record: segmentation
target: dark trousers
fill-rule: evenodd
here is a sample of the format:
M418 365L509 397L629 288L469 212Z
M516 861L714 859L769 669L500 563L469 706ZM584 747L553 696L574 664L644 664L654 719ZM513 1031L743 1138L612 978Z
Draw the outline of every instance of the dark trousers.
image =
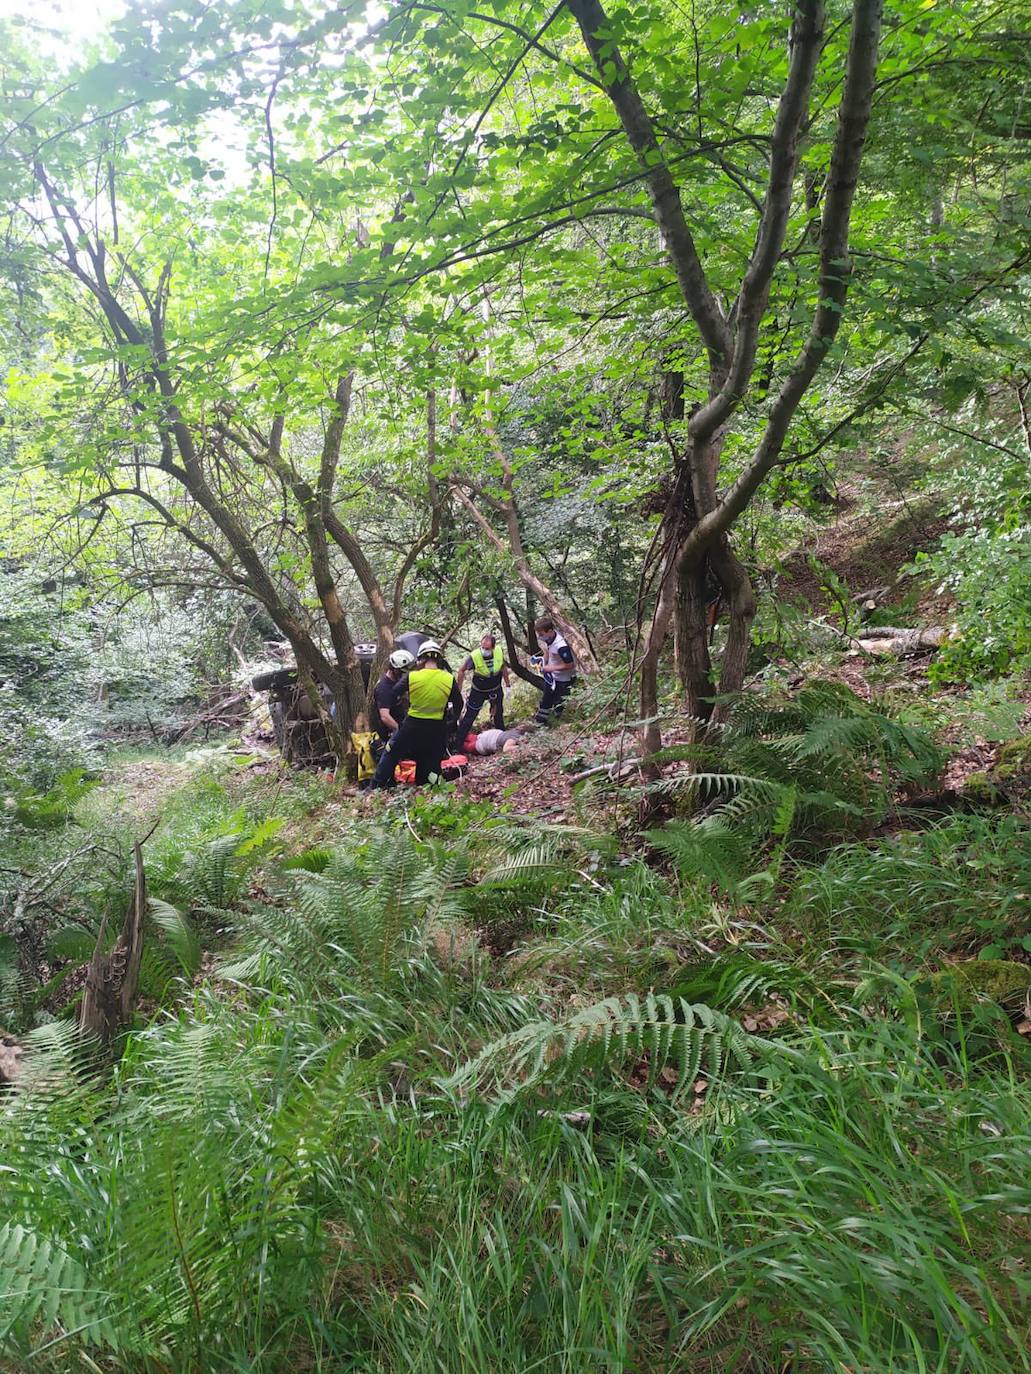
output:
M440 774L442 761L447 752L445 720L424 719L408 715L385 747L378 763L372 786L378 788L388 788L395 785L394 769L401 760L410 759L416 762L415 783L425 783L431 774Z
M575 684L575 680L548 683L543 690L538 708L534 718L537 723L546 725L557 719L561 714L564 708L565 700Z
M501 686L484 692L474 685L470 689L465 709L457 726L457 741L460 748L485 703L489 701L491 705L490 717L495 728L504 729L504 713L503 690Z

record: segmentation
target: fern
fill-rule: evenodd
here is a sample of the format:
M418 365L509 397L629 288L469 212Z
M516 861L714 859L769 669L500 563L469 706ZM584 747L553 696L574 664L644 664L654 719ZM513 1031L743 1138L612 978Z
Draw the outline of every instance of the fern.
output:
M671 823L661 830L647 832L645 837L653 846L673 859L683 880L688 882L699 881L716 887L723 895L731 896L749 871L752 858L752 845L746 832L735 828L722 813L691 823Z
M707 882L740 901L775 885L790 844L807 833L846 833L874 825L888 813L896 788L903 783L929 782L941 767L942 755L930 737L893 719L876 705L863 701L840 683L811 683L795 697L780 702L746 692L734 702L730 719L705 746L701 756L709 763L718 755L725 772L703 771L676 774L648 785L652 793L682 798L704 813L692 821L675 821L647 837L655 847L672 856L685 879ZM774 845L761 872L747 875L771 839Z
M729 1070L749 1071L758 1045L736 1022L714 1009L661 995L631 996L611 997L577 1011L562 1021L538 1020L496 1040L444 1082L445 1090L462 1092L477 1091L507 1103L545 1084L556 1085L589 1072L606 1072L626 1062L647 1056L650 1083L666 1065L676 1064L677 1075L671 1096L679 1098L704 1066L709 1079L716 1080Z
M35 1327L50 1333L58 1322L89 1344L118 1346L119 1340L106 1295L90 1288L84 1268L59 1243L20 1223L0 1225L0 1349L5 1345L26 1347Z
M547 844L534 844L515 854L510 855L488 869L480 878L480 886L484 888L491 885L518 884L524 879L530 876L536 877L543 873L555 874L562 870L563 864L562 856L557 853L555 847Z
M310 986L324 988L344 978L359 985L383 987L395 982L405 961L421 947L430 926L459 918L465 913L463 890L468 874L468 857L460 846L446 854L416 841L406 832L376 835L363 849L333 853L321 872L297 871L295 908L261 910L244 915L240 921L250 948L243 961L236 959L222 970L225 977L248 979L257 972L257 959L263 952L274 953L279 961L286 959Z
M313 847L286 859L280 865L281 869L285 871L302 870L314 873L320 873L324 871L331 858L331 851L325 848Z
M730 948L704 961L684 966L678 971L675 985L668 989L669 995L689 1001L704 1000L707 1004L728 1012L775 996L803 1009L810 1015L845 1007L852 998L852 986L810 972L796 963L774 958L758 958L746 950Z
M148 913L151 924L161 933L163 946L170 952L183 976L191 979L196 973L201 963L201 945L197 932L188 918L175 907L157 898L149 898Z
M209 841L187 855L183 873L183 881L191 895L191 905L216 911L224 911L232 906L242 884L244 865L239 861L240 838L238 834L228 834Z

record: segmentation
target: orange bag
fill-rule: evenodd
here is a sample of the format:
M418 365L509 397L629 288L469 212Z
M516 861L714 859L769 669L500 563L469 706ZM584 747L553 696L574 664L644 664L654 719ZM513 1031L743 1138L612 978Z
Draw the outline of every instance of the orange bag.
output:
M454 754L443 759L441 765L441 774L445 779L452 780L462 775L468 763L467 755L463 754ZM416 765L415 760L402 760L395 767L395 781L402 784L411 785L415 783Z

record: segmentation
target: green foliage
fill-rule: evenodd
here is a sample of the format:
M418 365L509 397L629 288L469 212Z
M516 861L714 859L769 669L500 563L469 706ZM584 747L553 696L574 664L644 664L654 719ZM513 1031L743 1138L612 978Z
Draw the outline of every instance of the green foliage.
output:
M728 901L756 901L774 890L790 843L869 829L888 815L901 785L929 784L939 772L945 758L929 734L864 701L841 683L813 682L787 700L744 696L736 703L728 725L717 728L712 742L663 750L663 760L688 759L695 765L692 771L672 775L653 785L651 790L685 797L703 814L687 821L672 821L646 837L655 848L671 857L687 887L712 887ZM709 761L721 771L707 771Z
M762 1005L775 997L798 1008L812 1021L826 1020L828 1012L836 1014L849 995L848 985L834 980L826 967L812 970L781 958L771 957L765 950L754 953L746 949L731 947L697 963L685 964L676 970L676 983L669 991L671 996L705 1002L713 1007L736 1015L747 1004Z
M210 641L230 624L229 608L214 598L198 597L181 601L161 595L126 608L110 603L105 588L92 586L80 575L63 584L42 559L34 558L21 566L0 568L0 775L19 791L46 793L63 773L98 762L103 742L114 736L152 735L172 728L197 708L207 671L225 672L226 663L211 659ZM4 472L0 466L0 490L4 490Z
M946 642L932 668L933 679L940 682L965 682L982 680L1025 669L1031 661L1031 526L1026 523L1009 528L979 528L945 536L938 551L918 566L936 580L939 589L948 591L956 598L958 636Z
M84 1267L52 1241L18 1224L0 1226L0 1271L4 1273L3 1314L0 1318L0 1349L26 1347L35 1328L51 1329L60 1312L61 1323L78 1332L89 1333L90 1342L105 1345L114 1337L116 1328L106 1312L105 1295L88 1289Z
M28 1029L28 1072L0 1098L0 1362L49 1374L261 1374L761 1371L986 1374L1026 1369L1029 1069L1013 1026L1024 987L1029 847L1020 815L966 816L866 843L939 774L943 755L916 717L828 683L740 695L728 724L663 757L688 766L653 788L685 813L626 855L609 836L539 822L451 790L356 803L326 778L258 781L214 766L84 791L93 750L112 733L168 729L237 663L255 595L324 648L330 623L311 565L320 561L361 637L402 569L406 612L461 637L505 596L515 622L534 615L525 569L489 543L454 494L466 491L487 523L516 512L527 559L629 675L662 572L662 513L682 511L690 408L710 394L714 351L699 340L610 96L618 44L656 126L654 158L666 158L720 313L740 323L787 60L791 8L608 4L598 84L570 5L221 5L186 0L131 9L87 50L44 56L23 26L1 23L0 184L8 210L0 269L0 495L16 514L0 630L0 763L10 778L0 910L0 1014ZM918 476L957 512L949 540L923 567L956 603L960 632L940 656L942 679L1020 669L1026 646L1026 55L1020 6L901 0L885 22L874 109L848 237L850 301L826 365L804 396L775 472L731 533L756 576L809 540L839 471L862 520L890 495L915 540L926 511L907 502ZM793 378L827 280L817 247L850 25L829 13L776 263L746 379L720 431L718 489L732 492ZM126 909L128 849L158 821L145 850L150 892L143 1012L110 1076L98 1076L66 1012L64 982ZM579 700L590 730L614 721L615 684L600 674ZM824 559L817 580L847 620L852 588ZM802 613L780 612L780 644L812 645ZM32 568L42 546L68 577L46 592ZM203 946L220 945L213 980L197 982Z
M646 1060L650 1084L668 1066L675 1066L670 1091L675 1100L687 1093L703 1065L710 1081L718 1082L728 1070L748 1071L757 1047L735 1022L710 1008L662 995L641 999L633 994L624 999L610 998L577 1011L558 1024L550 1021L533 1022L489 1045L446 1082L448 1090L478 1091L506 1104L547 1084L558 1084L594 1071L612 1071L624 1063Z
M1007 960L980 957L976 960L961 961L951 964L945 969L922 980L932 995L945 1000L958 989L967 1001L984 998L1005 1006L1023 1007L1031 994L1031 966Z
M771 1366L802 1347L813 1364L917 1370L926 1358L985 1374L1020 1365L1025 1276L1011 1261L1021 1240L1031 1096L999 1021L920 1002L946 987L884 975L880 994L838 982L755 941L746 948L649 965L682 991L571 999L558 950L563 939L592 979L645 971L644 953L691 944L690 915L664 879L637 863L560 889L549 943L538 946L553 975L534 997L505 989L469 935L469 919L542 861L549 836L473 833L453 853L400 829L364 825L324 864L282 871L277 906L240 917L244 956L220 967L218 983L131 1037L112 1084L84 1074L73 1030L56 1023L30 1035L30 1070L0 1114L9 1274L0 1308L10 1358L62 1374L87 1360L132 1374L153 1364L183 1374L197 1365L274 1374L290 1360L328 1371L347 1361L397 1371L474 1367L519 1372L562 1351L568 1369L713 1367L751 1357ZM769 999L793 1008L773 1041L744 1031L735 1016ZM186 972L197 950L176 912L153 903L173 961ZM1003 992L998 969L980 961L976 996ZM788 925L813 901L805 867ZM973 855L986 848L970 829L950 840ZM998 856L1020 849L1008 831L995 837ZM583 840L553 833L551 855ZM521 981L531 972L533 945L516 968ZM973 1050L994 1035L991 1061Z
M905 832L870 845L845 845L833 851L819 864L799 867L788 895L785 916L812 942L844 952L863 953L907 968L945 952L973 953L983 947L1014 952L1024 947L1028 895L1031 891L1031 854L1027 823L1017 816L956 816L924 831Z
M78 767L59 774L50 789L43 794L24 792L18 797L14 817L21 825L29 829L46 829L65 825L72 819L76 804L97 784L97 779L87 778L84 768Z
M940 682L975 682L1025 670L1031 661L1031 495L1027 467L1029 381L1020 371L996 380L990 392L965 403L953 420L940 423L945 437L933 468L933 479L952 499L952 526L934 552L920 556L914 566L953 600L956 631L946 643L931 668L932 680Z

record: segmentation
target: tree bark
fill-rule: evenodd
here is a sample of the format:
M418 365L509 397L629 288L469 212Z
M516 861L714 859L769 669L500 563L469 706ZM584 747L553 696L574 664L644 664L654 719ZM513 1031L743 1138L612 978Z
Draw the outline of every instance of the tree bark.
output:
M882 656L904 657L913 654L923 653L940 647L947 637L947 629L942 626L933 626L920 629L902 629L891 627L876 627L868 630L854 640L857 647L854 652Z
M809 337L774 398L763 436L749 464L724 493L719 494L718 471L726 426L752 384L761 329L790 214L801 138L807 125L810 93L823 39L823 0L798 0L792 19L788 72L775 119L766 186L751 257L733 308L725 316L708 282L661 145L626 62L611 37L611 26L600 0L566 0L642 170L666 252L709 358L709 397L690 419L682 462L690 482L675 474L675 499L661 529L662 569L656 608L646 636L641 672L641 716L648 719L657 713L659 657L672 619L676 622L678 665L688 706L705 718L714 692L704 612L704 574L707 560L724 591L731 615L718 692L738 691L744 675L756 598L746 571L729 546L727 534L780 456L795 411L835 338L848 291L848 228L875 80L882 0L854 0L849 51L821 223L819 293ZM656 726L644 727L644 750L653 753L660 737Z
M519 649L515 639L510 614L504 596L499 593L496 604L506 648L507 661L513 672L536 689L542 692L546 684L543 678L524 665L519 659Z

